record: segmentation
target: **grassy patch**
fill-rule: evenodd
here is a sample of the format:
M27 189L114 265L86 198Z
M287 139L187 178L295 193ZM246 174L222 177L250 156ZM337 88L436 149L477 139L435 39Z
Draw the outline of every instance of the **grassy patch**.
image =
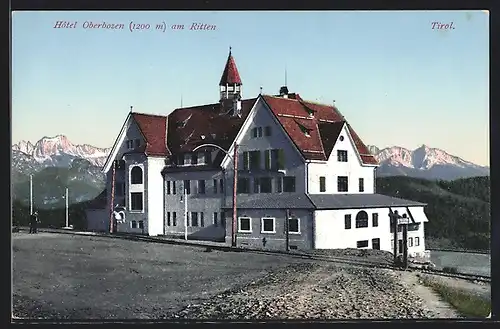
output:
M446 302L455 308L461 315L465 317L486 318L489 314L491 310L491 302L473 294L468 293L462 290L450 287L446 285L432 281L426 278L422 278L424 284L433 290Z

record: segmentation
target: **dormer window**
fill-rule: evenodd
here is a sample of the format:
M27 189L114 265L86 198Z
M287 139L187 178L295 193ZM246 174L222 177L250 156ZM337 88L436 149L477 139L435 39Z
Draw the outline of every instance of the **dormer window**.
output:
M300 129L304 134L306 137L310 137L310 133L311 129L306 128L306 127L299 123L297 123Z
M310 109L307 109L308 115L310 117L314 117L314 111Z
M136 148L140 147L141 143L141 140L140 139L136 139L135 142L135 146Z

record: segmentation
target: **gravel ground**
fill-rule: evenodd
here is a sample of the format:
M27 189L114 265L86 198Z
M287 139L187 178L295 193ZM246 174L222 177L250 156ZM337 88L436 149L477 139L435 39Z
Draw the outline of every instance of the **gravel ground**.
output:
M163 318L216 319L273 319L424 318L440 316L433 305L421 297L409 284L403 283L397 273L382 269L356 267L351 265L250 252L206 252L201 248L130 241L125 240L83 236L51 234L28 235L24 233L13 233L14 315L19 317L40 318L112 318L159 319ZM340 251L333 251L342 256Z

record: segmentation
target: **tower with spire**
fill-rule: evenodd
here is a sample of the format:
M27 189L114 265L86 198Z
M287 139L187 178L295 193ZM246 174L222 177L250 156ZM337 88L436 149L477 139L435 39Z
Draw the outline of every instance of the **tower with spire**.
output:
M234 59L230 47L229 49L229 53L223 73L221 77L219 85L220 93L220 98L221 102L225 100L232 100L237 98L241 99L242 86L242 82Z

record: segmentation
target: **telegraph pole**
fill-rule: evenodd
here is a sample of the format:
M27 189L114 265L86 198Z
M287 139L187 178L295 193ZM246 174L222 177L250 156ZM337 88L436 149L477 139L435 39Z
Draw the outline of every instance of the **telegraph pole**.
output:
M66 203L65 208L66 222L66 226L68 229L69 225L69 202L68 197L69 193L68 192L68 188L66 188L65 192L65 199Z
M34 214L33 213L33 176L34 175L30 174L30 215Z
M235 143L234 147L233 162L233 201L232 199L233 204L233 208L232 229L232 246L235 247L237 246L236 234L237 226L237 183L238 161L238 144Z
M389 215L392 221L393 233L393 245L394 265L398 264L397 263L398 253L398 226L397 219L398 215L397 213L393 213L391 209Z

